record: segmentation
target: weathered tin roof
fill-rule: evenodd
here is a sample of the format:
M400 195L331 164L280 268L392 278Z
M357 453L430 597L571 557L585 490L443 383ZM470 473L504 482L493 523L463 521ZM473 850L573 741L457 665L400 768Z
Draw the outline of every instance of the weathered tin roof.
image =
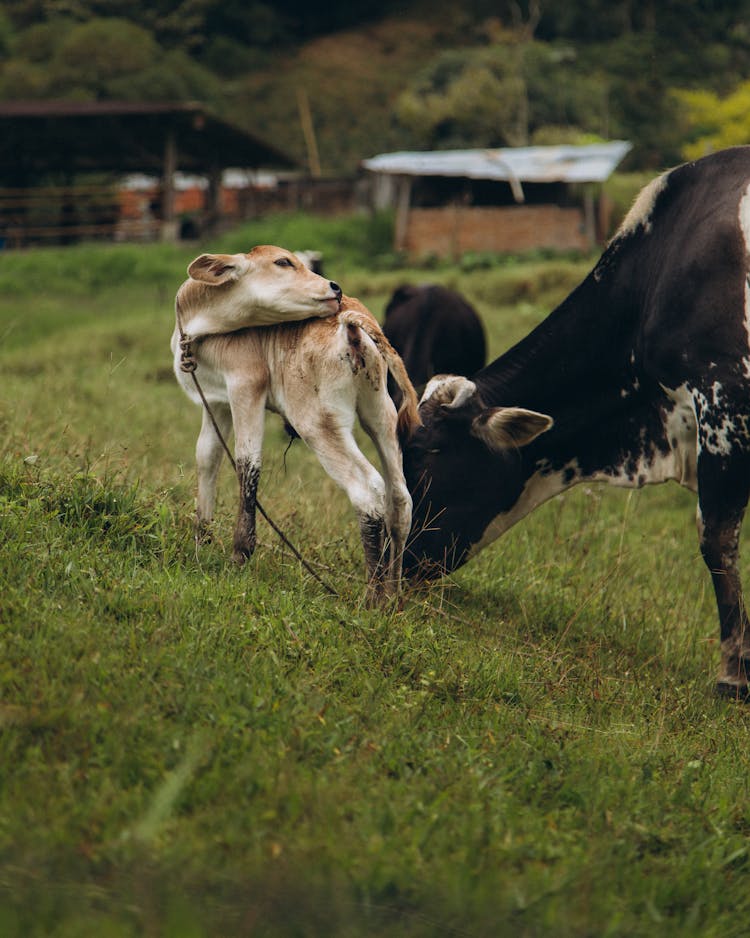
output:
M414 176L448 176L507 181L511 182L566 183L600 182L606 180L633 146L627 141L613 141L602 144L541 146L514 148L385 153L363 161L364 168L375 173Z

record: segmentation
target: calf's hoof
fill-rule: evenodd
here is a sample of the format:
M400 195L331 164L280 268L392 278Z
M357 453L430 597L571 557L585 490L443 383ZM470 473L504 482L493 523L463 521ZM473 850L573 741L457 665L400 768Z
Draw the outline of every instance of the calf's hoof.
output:
M206 545L211 543L213 538L211 526L209 522L199 520L195 522L194 533L194 537L197 545Z
M387 596L382 580L371 580L367 585L365 593L365 607L372 609L382 607L387 602Z
M254 553L256 545L255 540L251 544L250 542L234 543L233 560L238 566L242 566Z
M403 608L403 594L400 592L398 583L394 583L390 581L379 581L368 583L365 598L365 603L368 608L382 608L393 604L395 608L400 612Z

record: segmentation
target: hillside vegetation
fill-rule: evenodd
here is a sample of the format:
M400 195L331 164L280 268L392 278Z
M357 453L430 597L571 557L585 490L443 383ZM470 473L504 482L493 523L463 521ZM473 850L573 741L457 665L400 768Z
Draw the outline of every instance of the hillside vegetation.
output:
M391 149L513 145L621 138L632 140L631 168L664 168L688 153L750 137L744 104L750 72L750 0L721 0L707 5L681 0L666 4L645 0L591 0L581 5L563 0L453 0L435 5L421 0L375 3L370 0L333 1L322 6L296 0L283 4L181 0L173 4L79 2L38 4L29 0L9 0L0 15L0 100L47 98L165 100L197 99L307 164L309 155L300 118L309 104L323 174L352 173L363 158Z

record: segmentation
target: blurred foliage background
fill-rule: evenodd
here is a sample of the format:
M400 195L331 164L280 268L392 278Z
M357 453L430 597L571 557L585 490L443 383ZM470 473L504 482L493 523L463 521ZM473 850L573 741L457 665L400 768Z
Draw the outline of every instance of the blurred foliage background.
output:
M420 0L330 0L325 5L293 0L280 4L234 0L155 0L5 0L0 13L0 100L63 98L82 100L201 100L223 117L267 139L304 163L307 155L299 114L300 91L309 99L324 176L354 172L360 159L393 149L511 146L624 138L635 143L628 169L656 169L750 137L750 0L527 0L448 0L438 5Z

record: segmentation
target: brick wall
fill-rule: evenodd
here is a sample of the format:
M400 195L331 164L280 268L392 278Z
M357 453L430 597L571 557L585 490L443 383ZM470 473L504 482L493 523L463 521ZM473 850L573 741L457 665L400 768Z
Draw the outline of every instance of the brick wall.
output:
M505 252L514 253L536 248L569 249L589 250L592 246L585 233L583 209L552 205L530 206L519 205L508 207L479 207L453 206L425 209L411 208L403 244L395 246L415 255L432 254L443 257L453 257L468 252Z

